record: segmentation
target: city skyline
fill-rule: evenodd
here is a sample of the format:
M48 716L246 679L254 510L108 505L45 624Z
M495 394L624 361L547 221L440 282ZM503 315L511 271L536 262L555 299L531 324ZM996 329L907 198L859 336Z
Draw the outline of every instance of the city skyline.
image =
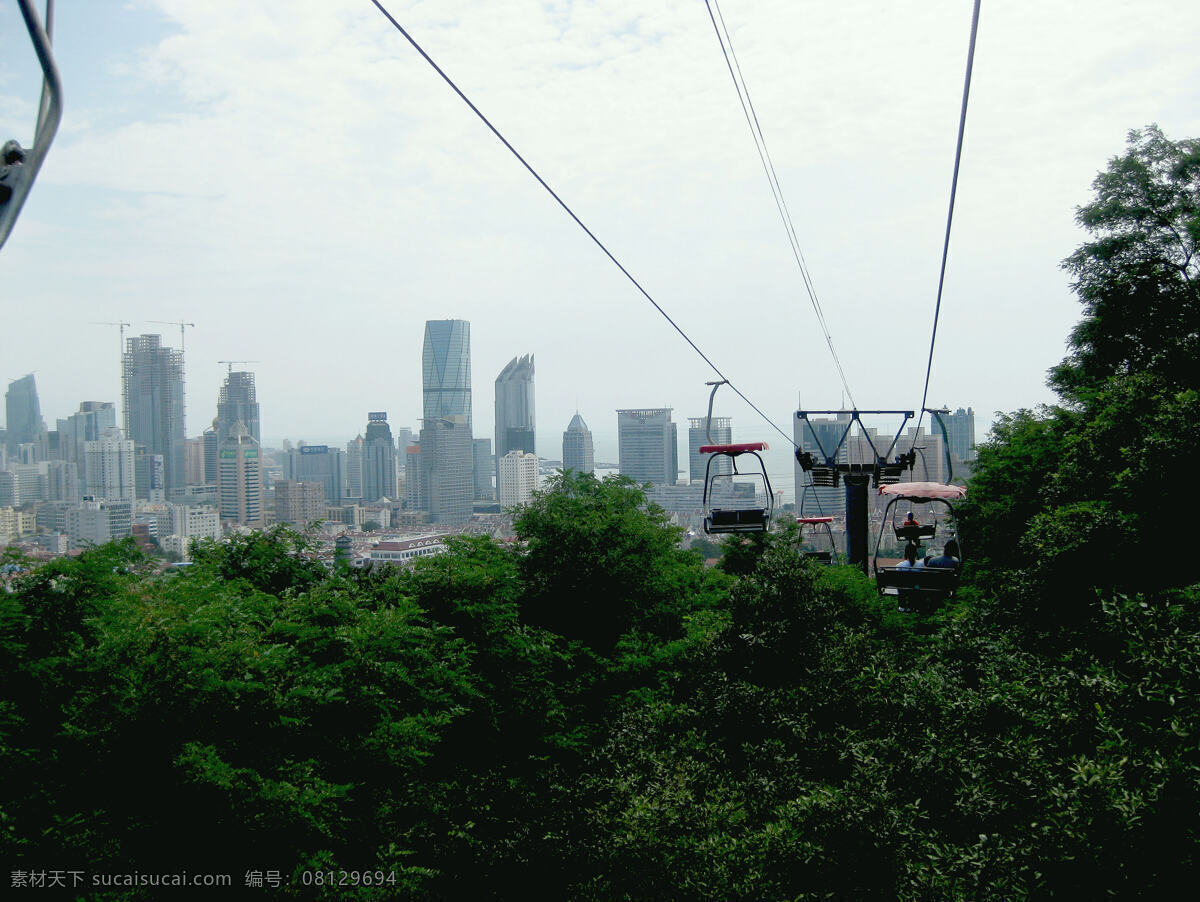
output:
M474 436L494 436L489 382L516 353L538 357L538 448L553 448L577 409L593 428L598 458L615 458L614 408L672 406L682 416L701 414L711 371L372 9L338 0L247 20L232 3L93 5L66 0L56 14L55 45L67 101L59 135L4 252L6 296L17 298L2 339L7 378L35 370L44 414L65 417L84 399L120 401L119 322L146 333L152 320L187 320L187 435L199 435L230 359L250 358L265 403L264 445L287 439L346 444L368 410L388 410L393 423L419 426L422 392L406 362L420 353L424 320L438 315L473 323ZM548 7L519 0L501 17L492 3L452 1L395 8L395 14L728 377L787 434L796 407L838 408L843 391L800 280L707 16L693 3ZM983 11L929 403L974 406L981 438L997 412L1053 400L1043 381L1081 312L1059 263L1085 238L1072 217L1128 130L1156 120L1174 138L1200 133L1200 116L1192 97L1198 63L1189 41L1200 25L1200 10L1176 3L1051 5L1016 0ZM916 408L921 396L961 94L969 9L939 0L910 9L763 2L725 12L846 377L861 408ZM16 9L0 4L0 129L28 144L41 81ZM741 439L772 441L771 476L786 481L790 455L780 435L731 392L720 406ZM341 162L311 193L295 190L312 176L300 153L317 126ZM213 157L211 146L237 146L246 152ZM347 383L362 390L347 404Z

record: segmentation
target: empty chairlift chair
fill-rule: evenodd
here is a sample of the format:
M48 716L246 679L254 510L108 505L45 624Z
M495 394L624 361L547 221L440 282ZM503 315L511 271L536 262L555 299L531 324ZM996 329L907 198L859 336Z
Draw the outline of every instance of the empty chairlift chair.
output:
M701 454L709 455L706 467L703 499L704 513L704 530L708 534L768 532L773 509L773 495L765 465L759 452L768 450L769 446L764 442L717 445L703 445L699 450ZM765 508L756 504L746 507L719 506L715 496L715 487L718 479L731 479L739 475L761 476L764 486L766 502ZM738 467L738 458L744 455L751 455L758 462L758 472L752 474L739 472ZM731 458L733 474L714 473L712 463L720 457Z
M832 565L838 562L831 526L833 517L797 517L797 523L800 530L798 541L801 547L801 554L804 558L820 564ZM802 547L806 528L814 535L819 537L819 544L826 547L816 550L804 551Z

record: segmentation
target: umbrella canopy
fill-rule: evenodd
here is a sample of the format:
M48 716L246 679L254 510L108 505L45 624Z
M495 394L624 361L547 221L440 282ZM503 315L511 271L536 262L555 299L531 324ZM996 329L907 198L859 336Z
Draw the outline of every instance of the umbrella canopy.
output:
M962 486L930 482L909 482L884 485L879 488L879 494L897 497L920 502L936 500L950 501L964 499L966 492L966 487Z

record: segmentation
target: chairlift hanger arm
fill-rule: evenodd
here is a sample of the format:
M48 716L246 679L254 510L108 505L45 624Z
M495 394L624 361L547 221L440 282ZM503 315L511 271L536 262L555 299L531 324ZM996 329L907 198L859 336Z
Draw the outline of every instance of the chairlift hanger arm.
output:
M47 0L47 20L44 28L31 0L17 0L43 73L43 87L33 145L26 152L15 139L5 143L0 158L0 248L4 244L31 189L57 131L62 115L62 87L61 80L53 55L48 31L53 15L53 0Z

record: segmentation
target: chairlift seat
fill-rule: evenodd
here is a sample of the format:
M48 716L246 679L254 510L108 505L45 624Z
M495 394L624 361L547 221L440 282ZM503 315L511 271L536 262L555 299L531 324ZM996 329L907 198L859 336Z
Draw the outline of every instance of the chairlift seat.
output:
M903 599L914 596L935 599L951 597L959 585L960 577L959 568L926 567L912 568L884 567L876 570L876 583L880 594L896 595Z
M936 527L934 524L924 525L918 524L916 525L894 527L895 535L907 541L917 541L921 538L932 537L936 534Z
M765 442L750 442L746 443L722 444L705 445L699 448L699 454L722 454L730 456L736 456L743 453L758 452L769 450L769 445Z
M712 509L704 521L704 529L707 534L765 532L769 523L768 509L759 508L745 508L743 509Z
M826 551L807 551L802 553L804 558L822 564L831 564L833 560L832 552Z

